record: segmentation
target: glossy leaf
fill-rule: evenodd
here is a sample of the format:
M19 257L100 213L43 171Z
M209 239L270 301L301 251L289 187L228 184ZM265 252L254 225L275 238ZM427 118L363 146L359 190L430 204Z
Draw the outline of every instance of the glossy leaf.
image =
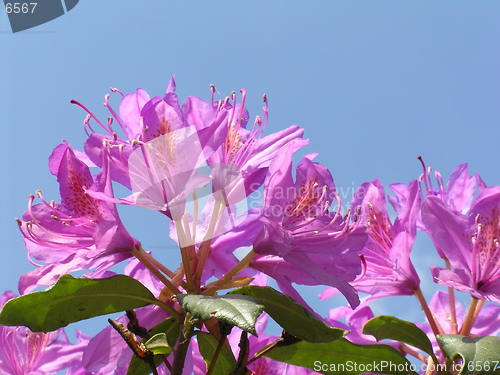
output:
M241 294L251 296L257 299L264 306L264 310L284 329L291 335L306 341L314 343L329 342L343 337L346 333L346 331L336 328L331 327L315 317L300 304L287 295L281 293L270 287L250 286L246 286L229 292L232 294Z
M233 354L229 348L223 346L216 360L216 363L213 371L212 372L213 375L227 375L231 373L235 369L236 365L236 361ZM210 334L203 332L198 332L197 336L199 348L208 369L212 361L215 352L218 345L218 340Z
M422 350L428 354L434 356L432 345L427 335L413 323L402 320L392 316L377 316L368 321L363 328L363 333L366 334L372 335L379 341L385 339L390 339L408 344Z
M412 367L411 363L395 349L387 345L360 345L354 344L343 338L326 343L311 343L303 341L293 345L281 347L277 347L267 352L265 356L275 360L298 366L304 367L323 374L354 375L365 373L377 373L389 375L405 375L411 373Z
M494 371L496 367L500 367L500 337L486 336L472 338L459 335L447 334L437 335L437 338L447 356L452 360L461 357L463 361L462 369L460 373L464 375L482 373L500 373L500 371Z
M155 326L150 330L148 332L150 336L153 336L160 333L165 333L166 335L167 342L170 347L174 347L178 337L179 333L180 326L180 322L171 317ZM134 355L131 360L128 368L127 375L147 375L151 373L150 366L140 358ZM155 364L158 368L158 366L163 363L161 358L159 356L155 356L154 359ZM146 343L145 339L141 342Z
M238 295L229 295L209 297L197 295L187 295L181 294L176 296L184 311L190 312L196 318L207 320L215 318L221 321L240 328L256 336L255 325L256 321L263 311L265 307L258 303L258 301L251 297Z
M75 278L70 275L62 275L54 285L44 291L31 293L8 301L0 312L0 325L15 326L27 326L34 332L49 332L68 325L68 324L97 316L114 313L154 304L158 302L151 292L137 280L127 276L119 275L101 279Z
M154 354L163 354L167 355L171 353L172 349L169 344L167 340L167 337L165 333L158 333L145 342L145 346Z

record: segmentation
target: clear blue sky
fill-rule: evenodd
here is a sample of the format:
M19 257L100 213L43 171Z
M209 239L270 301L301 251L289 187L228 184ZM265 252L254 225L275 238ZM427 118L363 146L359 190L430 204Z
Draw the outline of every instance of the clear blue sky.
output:
M104 118L103 97L112 85L127 93L141 86L152 95L162 95L171 75L176 73L179 97L194 95L209 99L209 85L214 83L222 96L245 87L252 118L260 113L262 93L268 94L270 118L268 132L276 131L294 124L302 126L311 143L300 154L319 152L317 160L330 168L339 188L350 192L361 183L379 177L384 183L407 182L418 177L422 170L416 157L422 155L427 163L447 176L458 163L469 162L471 172L479 171L488 184L500 184L499 166L500 114L500 2L494 1L284 1L99 1L81 0L77 6L65 15L41 26L15 34L11 32L5 12L0 11L0 120L2 144L0 148L0 211L0 292L9 289L17 290L17 277L33 268L26 260L22 238L13 219L26 211L28 195L40 188L48 199L58 199L58 185L47 169L47 159L54 147L64 139L80 149L85 138L81 125L86 113L68 102L75 98ZM139 219L124 211L130 231L163 260L173 251L167 239L167 222L148 212ZM427 257L428 243L422 240L415 251L415 260L420 266ZM323 312L334 306L330 300L317 307ZM314 300L318 290L313 290L307 299ZM421 278L428 278L428 272L424 267Z

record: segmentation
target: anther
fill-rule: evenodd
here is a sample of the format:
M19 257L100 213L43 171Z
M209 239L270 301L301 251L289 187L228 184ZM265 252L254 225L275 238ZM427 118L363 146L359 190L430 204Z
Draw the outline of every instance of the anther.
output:
M116 88L110 87L110 90L113 92L117 92L123 96L125 96L120 90Z

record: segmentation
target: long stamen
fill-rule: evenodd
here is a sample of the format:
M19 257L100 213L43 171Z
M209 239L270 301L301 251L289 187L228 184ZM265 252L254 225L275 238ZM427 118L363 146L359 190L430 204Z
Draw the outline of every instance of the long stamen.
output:
M370 218L367 222L368 232L369 237L375 242L380 245L380 248L383 249L388 254L392 246L393 240L383 222L379 221L372 205L369 201L367 205L370 212Z
M445 191L445 184L442 176L440 172L436 171L434 172L438 187L439 191L439 194L441 198L444 198L446 194Z
M211 99L211 103L212 109L215 105L215 101L214 98L216 90L215 85L211 84L210 83Z
M480 262L479 260L480 254L477 238L478 240L481 229L481 225L479 222L480 215L478 214L475 219L477 231L475 235L473 235L471 239L472 243L471 266L472 275L475 280L480 280L481 275Z
M108 93L106 96L105 94L105 99L104 106L109 110L112 115L117 121L124 134L126 134L125 127L120 118L114 110L109 104L109 99L110 95ZM111 127L110 130L112 130Z
M123 98L125 96L120 90L116 88L110 87L110 90L113 92L117 92L122 95Z
M429 171L428 171L426 166L421 156L418 156L418 160L419 160L421 164L423 169L423 173L421 177L422 178L423 178L426 189L425 190L427 195L431 195L432 189L432 185L429 174L430 172L430 168Z
M75 104L79 106L89 114L103 129L111 135L112 134L107 127L103 125L101 121L87 108L82 104L79 102L75 100L71 100L70 103Z
M255 120L251 130L246 140L242 146L238 149L236 153L233 157L232 162L239 166L243 166L248 157L252 153L254 146L255 142L262 137L264 133L267 126L268 120L268 104L267 97L264 93L263 100L265 104L263 108L263 115L264 121L262 121L261 117L257 116ZM242 107L244 102L244 98L242 101Z
M87 114L83 122L83 127L86 134L88 137L92 133L95 133L95 131L90 124L90 122L91 116ZM88 132L87 129L88 128L89 128L91 133Z

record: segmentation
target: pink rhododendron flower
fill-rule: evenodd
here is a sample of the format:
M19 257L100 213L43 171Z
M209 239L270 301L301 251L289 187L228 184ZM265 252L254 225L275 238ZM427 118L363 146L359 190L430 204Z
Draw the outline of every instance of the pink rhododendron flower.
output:
M500 186L492 186L482 189L472 206L469 213L465 215L449 207L440 199L433 196L427 197L422 206L422 219L427 231L435 243L439 246L451 265L451 269L444 269L437 267L431 267L434 280L439 283L470 294L478 299L486 298L493 301L500 301L500 255L498 239L500 238Z
M405 201L404 209L400 212L393 225L387 212L386 201L383 185L380 180L376 179L372 182L362 184L356 193L352 203L353 206L361 206L361 223L364 224L369 238L362 251L366 265L365 273L352 284L358 291L370 294L374 297L401 295L411 295L419 286L420 280L410 259L410 253L416 237L416 221L420 206L420 197L418 181L412 181L409 185L406 196L397 196Z
M442 177L440 173L436 170L435 175L438 187L435 190L432 184L431 173L431 168L429 167L426 172L421 177L424 183L425 187L426 196L437 196L449 207L464 214L468 212L472 204L478 182L481 189L485 187L479 175L469 176L467 163L463 163L458 165L452 172L450 176L449 182L445 185Z
M60 185L61 203L47 202L39 191L38 195L43 202L33 206L34 196L30 197L29 209L23 216L23 220L19 222L21 230L25 237L26 246L30 256L47 265L37 265L38 269L22 276L19 282L19 289L23 294L30 291L38 285L52 285L60 275L75 270L96 268L95 277L103 273L113 265L130 256L129 251L138 243L127 231L120 220L115 204L94 199L88 193L91 189L112 196L112 188L108 170L105 165L97 176L92 176L87 165L77 158L74 152L68 144L64 143L56 147L49 159L49 166L52 173L57 176Z
M59 371L70 368L78 367L81 363L83 350L87 344L88 340L83 334L77 333L79 339L78 343L74 345L69 342L62 328L52 332L47 333L39 332L32 332L26 327L12 327L0 326L0 375L38 375L55 374ZM5 292L0 298L0 308L9 300L16 297L12 292Z
M252 267L275 278L281 288L287 288L286 293L292 292L291 283L310 285L330 285L340 290L353 307L360 303L355 290L350 284L361 271L361 262L357 253L365 243L366 239L363 229L350 222L350 216L343 217L340 213L340 204L337 212L330 212L329 208L332 200L339 200L332 177L328 169L317 163L312 162L313 155L305 156L297 167L297 175L295 183L292 177L291 167L292 146L279 153L271 163L265 184L264 203L262 219L263 228L254 241L254 250L260 255L252 261ZM298 298L295 292L291 297Z
M423 165L424 171L420 178L421 184L426 196L435 196L441 199L445 205L455 210L465 214L469 211L475 195L477 186L480 191L487 186L478 174L473 176L469 176L467 163L459 164L452 172L450 176L449 182L445 185L442 175L437 171L434 172L437 188L433 187L431 175L431 167L426 168L422 158L419 158ZM398 213L401 210L405 203L404 199L396 201L393 197L388 197ZM395 192L400 195L404 195L404 191L408 188L403 184L394 184L392 187ZM417 221L417 229L425 231L425 227L422 222L420 214ZM444 259L446 258L438 244L434 243L437 252L440 257Z
M241 90L243 102L236 104L236 94L232 94L233 104L225 101L224 106L228 111L228 122L220 125L228 128L222 133L226 134L223 144L208 158L208 164L212 167L215 191L225 190L225 204L234 204L243 199L250 193L256 190L262 185L271 160L288 145L295 151L308 143L307 139L302 141L303 130L296 125L264 137L264 133L267 123L268 116L267 99L264 95L265 104L263 118L257 117L250 131L246 129L249 118L248 110L244 107L246 95L245 90ZM203 129L207 125L202 121L193 121L198 129ZM219 166L223 166L221 174Z
M200 164L198 160L205 160L223 141L226 134L218 130L226 128L220 124L227 122L227 112L219 105L207 109L204 101L197 102L181 109L175 90L175 83L173 76L163 98L159 97L151 98L144 89L138 89L136 93L131 93L123 96L119 108L119 115L115 112L108 102L110 95L106 96L105 106L109 109L112 116L106 125L99 121L92 113L79 103L74 101L89 113L85 122L91 131L85 145L85 151L97 165L101 165L101 155L104 149L108 148L112 159L111 168L111 175L114 180L132 189L128 164L128 158L133 151L144 147L146 143L161 137L163 138L163 150L160 150L170 163L175 163L175 154L183 151L178 142L185 146L185 140L178 136L187 130L191 138L195 132L198 144L198 152L191 151L190 158L194 164ZM194 127L191 118L203 118L205 125L204 129L194 132L184 128ZM94 119L108 135L103 135L95 132L90 125L90 119ZM113 118L117 122L125 137L124 139L113 129Z
M258 117L251 131L246 129L249 115L244 105L245 91L241 104L236 104L236 95L233 94L233 104L229 103L229 98L215 103L212 89L212 102L208 103L196 97L188 97L180 108L175 89L175 82L172 77L165 96L152 98L141 88L135 93L125 95L120 104L119 116L109 105L107 97L105 104L120 126L127 139L120 138L114 131L110 122L106 125L99 123L109 136L92 133L86 143L86 151L94 162L99 165L100 155L106 147L113 161L112 166L112 178L130 188L134 193L131 197L117 202L136 205L160 211L175 219L182 217L186 200L195 189L202 188L211 180L214 196L228 205L238 203L262 184L270 161L278 151L291 142L296 150L308 142L301 139L303 130L295 126L263 138L267 117L267 106L264 112L264 121ZM200 170L205 162L211 168L209 177ZM97 120L90 111L88 118Z

